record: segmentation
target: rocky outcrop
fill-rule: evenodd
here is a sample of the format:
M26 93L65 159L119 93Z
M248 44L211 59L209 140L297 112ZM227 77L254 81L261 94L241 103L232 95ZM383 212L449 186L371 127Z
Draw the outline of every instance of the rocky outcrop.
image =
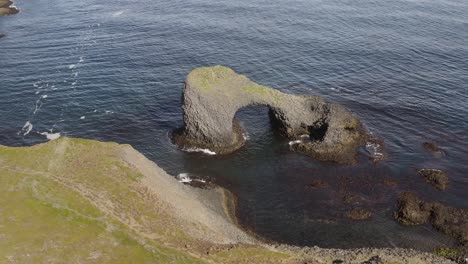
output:
M424 149L430 152L434 153L436 152L440 152L441 150L439 146L435 143L433 142L423 142L422 146L423 146Z
M449 180L447 174L444 172L440 170L436 169L419 169L418 174L425 178L427 182L434 186L436 188L440 190L446 190L449 184Z
M352 208L346 215L347 217L354 220L363 220L368 219L372 217L372 212L369 211L369 210L361 208Z
M394 216L401 223L405 225L417 225L429 222L438 230L455 238L462 243L468 243L468 210L449 207L436 202L426 202L422 200L414 194L409 192L404 192L399 198L397 211Z
M351 163L355 161L356 149L365 142L367 135L360 121L341 105L327 102L320 97L316 96L286 94L276 90L258 84L250 80L245 75L239 75L229 68L221 66L196 68L187 77L183 94L184 127L174 134L174 142L183 148L193 148L208 149L219 154L231 153L241 147L245 142L242 128L234 118L237 111L244 107L252 105L260 105L270 107L270 117L274 125L280 133L291 140L291 149L310 155L316 159L341 163Z
M409 192L403 192L398 199L397 211L393 214L397 221L404 225L419 225L429 223L437 230L455 238L459 244L451 248L441 248L436 251L437 255L445 257L459 263L467 263L468 255L468 210L450 207L437 202L428 202L421 199L413 193Z
M8 0L0 0L0 16L9 15L15 14L19 12L20 11L16 8L11 5L13 5L12 1Z

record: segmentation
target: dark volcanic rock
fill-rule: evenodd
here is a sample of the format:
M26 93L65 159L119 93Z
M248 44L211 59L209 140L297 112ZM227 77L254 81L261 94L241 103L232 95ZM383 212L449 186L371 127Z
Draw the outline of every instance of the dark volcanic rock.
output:
M445 172L442 171L437 169L422 169L418 171L419 175L423 176L426 180L428 182L435 187L440 190L444 190L448 187L449 181L448 177Z
M363 220L371 218L372 214L369 210L361 208L355 208L351 210L345 215L349 218L355 220Z
M398 200L398 210L395 214L395 218L401 223L405 225L416 225L423 224L427 222L431 214L430 210L430 206L429 206L421 200L414 194L409 192L405 192L401 194Z
M429 222L438 230L455 238L463 243L468 243L468 210L449 207L436 202L425 202L412 193L406 192L399 197L397 211L394 216L401 223L407 225L413 225L422 224Z
M251 105L262 105L270 108L270 117L278 131L291 140L291 148L320 160L349 164L355 162L356 151L358 147L366 142L367 134L360 121L341 105L330 103L317 96L306 96L286 94L276 90L254 83L245 76L235 73L232 69L221 66L196 68L187 77L183 94L184 127L173 135L174 142L183 148L195 148L209 149L219 154L231 153L244 145L243 131L234 117L238 109Z
M13 7L11 7L13 3L9 0L0 0L0 16L17 14L19 11L17 8Z

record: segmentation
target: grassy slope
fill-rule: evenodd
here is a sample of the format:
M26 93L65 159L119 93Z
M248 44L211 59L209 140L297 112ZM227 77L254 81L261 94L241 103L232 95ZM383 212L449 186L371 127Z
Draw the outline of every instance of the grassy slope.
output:
M37 263L77 262L96 263L194 263L261 262L279 261L290 256L250 246L238 246L234 248L209 250L209 255L199 242L186 233L163 203L158 203L158 197L138 183L142 175L123 161L120 155L122 148L128 146L78 139L61 138L55 141L30 147L18 148L0 147L0 262Z
M202 223L188 222L175 214L165 200L143 183L144 175L126 159L128 152L136 153L130 146L79 139L61 138L60 139L31 147L15 148L0 146L0 263L330 263L335 259L353 259L345 263L359 263L377 254L383 254L388 263L446 263L441 259L434 260L431 255L405 251L386 252L371 250L345 251L339 250L309 249L308 253L287 248L272 248L260 243L256 245L247 244L221 245L208 241L210 228ZM189 230L195 230L207 236L204 240L196 239ZM164 173L163 177L171 177Z

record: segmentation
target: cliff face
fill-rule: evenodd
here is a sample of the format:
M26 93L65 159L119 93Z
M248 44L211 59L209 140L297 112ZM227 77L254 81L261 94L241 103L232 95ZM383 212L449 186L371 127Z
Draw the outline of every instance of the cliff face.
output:
M220 154L230 153L244 145L245 140L242 134L242 129L234 118L237 111L241 108L251 105L261 105L269 107L272 120L281 134L295 142L292 146L295 150L312 156L320 160L334 161L340 163L353 163L355 159L356 148L365 142L367 135L360 121L342 106L327 102L318 96L298 95L285 94L277 90L260 85L250 80L245 76L235 73L232 69L221 66L194 69L187 77L183 94L184 127L175 137L175 142L184 147L206 148Z

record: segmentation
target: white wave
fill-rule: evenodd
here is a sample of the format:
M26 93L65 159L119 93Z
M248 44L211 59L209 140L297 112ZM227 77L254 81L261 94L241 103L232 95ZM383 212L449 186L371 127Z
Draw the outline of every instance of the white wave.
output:
M184 183L188 183L192 182L192 180L189 175L188 173L182 173L178 174L176 178L179 182Z
M192 178L190 177L189 173L179 173L176 177L177 180L182 183L190 183L194 181L200 182L202 183L206 183L206 181L202 179L198 179Z
M84 116L81 116L80 119L83 120L87 117Z
M40 97L44 99L48 97L48 95L42 95L42 96Z
M34 116L37 112L42 106L41 99L38 99L35 104L35 108L33 112L33 114Z
M115 112L111 111L107 110L106 109L105 114L111 114Z
M73 75L75 78L78 77L79 73L77 72L76 71Z
M377 143L367 142L365 148L369 155L372 159L377 160L381 159L385 156L384 155L381 151L381 145Z
M122 15L124 12L123 10L115 12L111 15L114 17L117 17Z
M208 149L196 148L185 148L181 150L184 150L182 151L191 152L201 152L208 155L216 155L216 152L212 151Z
M33 124L29 121L27 121L22 128L22 131L24 136L28 135L31 131L33 127Z
M291 141L288 143L290 146L301 143L303 142L300 140L294 140L296 141Z
M250 140L250 137L248 133L247 132L243 132L245 133L242 133L242 135L245 141L246 140Z
M82 55L79 60L79 64L80 63L84 62L84 58Z
M69 69L73 69L76 68L76 64L72 64L68 66Z
M75 81L70 85L75 86L77 83L77 81Z
M39 134L46 136L46 138L50 140L50 141L60 138L61 134L59 133L53 133L43 132Z

